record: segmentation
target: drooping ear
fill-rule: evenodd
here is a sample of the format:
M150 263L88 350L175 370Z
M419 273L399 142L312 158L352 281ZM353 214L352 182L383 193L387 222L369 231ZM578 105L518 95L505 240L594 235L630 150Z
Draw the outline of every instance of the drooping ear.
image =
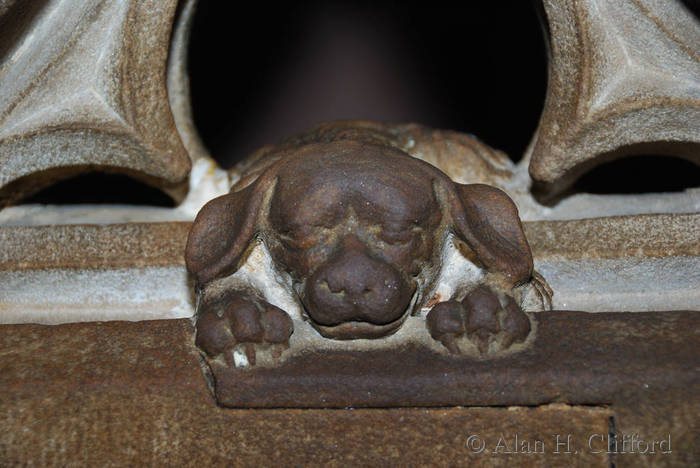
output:
M239 260L245 252L259 228L261 212L270 184L261 179L237 192L230 193L211 200L198 213L189 234L185 255L187 268L194 276L199 286L237 270Z
M494 187L481 184L466 185L454 183L456 195L450 202L450 207L455 234L469 246L488 270L505 274L512 286L525 282L531 277L533 270L533 260L530 248L524 233L517 209L514 203L506 193Z

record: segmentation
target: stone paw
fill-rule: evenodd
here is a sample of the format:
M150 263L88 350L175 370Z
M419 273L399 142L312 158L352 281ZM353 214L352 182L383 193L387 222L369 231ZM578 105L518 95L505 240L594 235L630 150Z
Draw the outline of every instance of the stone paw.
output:
M462 302L452 300L436 304L427 316L428 331L433 338L441 343L453 354L463 354L466 341L473 343L480 355L494 354L507 349L515 343L524 342L531 330L531 325L528 317L510 296L498 293L483 285L470 292Z
M223 357L227 365L235 367L251 367L260 363L260 356L265 361L276 361L288 346L290 337L293 331L293 321L286 312L262 300L239 294L229 294L225 298L203 304L199 307L196 325L196 337L195 344L211 358Z

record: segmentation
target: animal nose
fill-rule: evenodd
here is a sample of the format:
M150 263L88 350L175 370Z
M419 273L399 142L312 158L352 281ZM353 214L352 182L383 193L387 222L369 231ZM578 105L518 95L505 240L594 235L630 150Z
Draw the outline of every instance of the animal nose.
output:
M354 246L348 249L347 244L338 256L317 269L308 281L302 298L308 314L319 325L332 326L351 321L367 322L378 325L384 325L400 318L408 306L414 290L402 277L400 273L388 263L370 257L365 248Z

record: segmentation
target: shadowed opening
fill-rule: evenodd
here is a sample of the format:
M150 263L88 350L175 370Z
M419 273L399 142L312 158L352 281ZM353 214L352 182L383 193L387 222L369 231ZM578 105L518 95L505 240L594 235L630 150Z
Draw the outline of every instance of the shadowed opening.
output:
M159 189L146 184L126 175L99 173L87 173L64 179L22 200L22 204L46 204L61 205L96 204L146 205L150 206L171 207L175 206L173 199Z
M700 3L696 0L681 0L681 2L696 18L700 18Z
M684 159L674 157L651 155L626 157L602 164L592 169L580 177L572 187L572 192L581 192L597 194L629 194L675 192L679 192L700 186L700 166Z
M259 2L247 5L245 16L235 3L202 0L195 13L189 53L189 68L195 124L212 154L223 167L229 167L263 145L273 143L324 121L340 119L362 119L396 122L415 122L438 128L447 128L475 134L483 141L508 153L515 161L521 157L537 125L545 95L547 74L545 45L535 8L530 2L511 2L505 7L497 2L401 2L384 0L369 2L329 1L289 2L272 6Z

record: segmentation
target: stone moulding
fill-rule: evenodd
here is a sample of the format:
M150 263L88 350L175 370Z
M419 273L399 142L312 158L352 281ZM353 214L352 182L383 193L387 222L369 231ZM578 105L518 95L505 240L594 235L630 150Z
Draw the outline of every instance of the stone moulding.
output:
M104 225L27 226L0 227L0 274L6 278L0 284L0 323L60 323L101 319L146 319L190 317L194 314L194 300L184 263L184 246L191 223L133 223ZM525 222L523 226L533 252L535 268L547 272L554 290L553 307L559 310L579 310L596 298L584 291L596 291L599 302L592 311L670 310L696 309L698 302L698 249L697 234L700 230L700 214L677 214L673 215L645 215L582 220ZM107 271L123 270L123 288L155 291L162 288L164 296L178 305L173 316L170 307L159 306L144 310L140 298L109 287ZM114 306L109 317L100 312L100 290L113 291L108 297ZM30 277L53 288L50 295L34 295ZM71 296L69 284L83 284L80 296ZM158 280L158 268L167 269L169 280ZM86 313L84 305L94 300L94 313ZM95 282L99 274L105 278L104 288ZM615 275L601 276L604 271L614 271ZM654 269L661 264L667 266L662 270ZM144 275L153 279L144 282Z
M183 249L190 223L132 223L116 225L79 225L0 228L0 308L0 322L20 322L57 323L67 321L103 320L139 320L190 317L194 307L190 284L184 266Z

